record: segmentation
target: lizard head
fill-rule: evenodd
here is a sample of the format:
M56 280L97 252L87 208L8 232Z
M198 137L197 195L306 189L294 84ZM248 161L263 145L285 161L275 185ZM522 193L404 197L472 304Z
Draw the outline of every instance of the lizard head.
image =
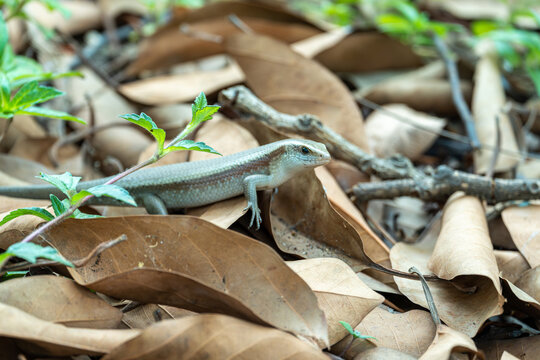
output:
M292 139L287 141L286 151L292 161L291 165L298 168L299 171L303 168L313 168L327 163L330 161L331 157L324 144L315 141L302 139Z

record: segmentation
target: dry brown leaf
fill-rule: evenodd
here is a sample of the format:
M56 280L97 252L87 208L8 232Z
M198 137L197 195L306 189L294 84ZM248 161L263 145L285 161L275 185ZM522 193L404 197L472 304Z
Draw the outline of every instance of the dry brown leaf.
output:
M369 275L362 272L355 273L360 279L364 283L370 288L375 291L393 294L402 295L397 290L390 286Z
M291 262L287 263L310 287L315 293L322 309L326 316L328 326L330 345L335 344L349 333L347 331L338 321L346 321L355 328L369 312L384 301L384 297L373 291L360 280L349 266L339 259L331 258L318 258Z
M78 34L90 29L98 27L101 23L101 16L99 8L95 3L90 1L72 0L71 1L59 0L60 4L69 11L70 17L65 17L58 11L49 11L43 3L33 1L25 5L24 11L28 16L36 21L43 27L51 29L57 29L63 33Z
M365 317L362 321L355 329L363 335L373 336L378 340L370 339L356 339L351 347L344 356L348 359L352 358L361 353L374 347L383 347L393 349L413 356L418 357L428 349L436 333L436 328L428 312L419 310L414 310L403 313L390 312L383 307L377 307ZM347 346L351 339L350 335L331 348L333 353L338 354Z
M4 304L0 302L0 336L2 337L25 340L24 348L33 353L60 356L77 355L82 353L96 355L107 353L121 344L138 335L140 331L134 330L106 330L71 328L43 320L26 313L18 308ZM23 344L18 342L21 348Z
M356 183L361 182L369 182L370 178L364 173L354 166L346 162L339 160L332 159L327 165L323 166L328 170L338 183L340 187L343 191L349 191Z
M438 137L440 132L446 125L447 120L415 111L403 104L392 104L384 106L381 110L376 110L367 118L366 125L366 133L371 148L374 154L380 157L388 157L399 153L414 161L421 155L433 144ZM400 120L396 116L406 118L407 122ZM391 111L391 115L384 110Z
M475 344L472 339L464 334L450 328L450 327L443 325L439 325L437 328L436 336L432 343L426 351L418 360L445 360L450 359L453 353L465 353L482 358L481 355L478 351Z
M0 283L0 302L17 308L41 319L65 325L70 327L103 329L107 328L117 328L120 323L122 316L121 311L111 306L101 299L97 295L78 285L72 280L67 278L49 275L42 276L32 276L14 279Z
M496 146L497 133L499 132L500 136L500 148L506 151L516 152L514 156L499 152L494 169L497 172L509 170L518 164L520 157L516 140L510 120L508 116L503 110L506 100L497 58L489 49L483 49L482 46L477 46L479 52L480 58L476 65L475 74L475 84L472 102L472 112L479 140L482 145L487 145L492 147ZM491 164L494 152L490 149L481 149L474 153L475 169L476 173L484 173L488 171ZM497 117L499 120L498 132L496 122Z
M515 285L540 303L540 266L533 269L530 269L521 274L520 278L515 282Z
M136 14L143 16L148 14L148 9L143 2L138 1L126 0L98 0L98 5L100 10L104 17L106 22L112 22L113 19L123 13Z
M209 94L226 87L242 82L244 78L244 74L236 63L232 62L231 64L222 69L205 71L198 70L187 73L172 75L158 76L146 79L131 82L120 86L119 91L127 97L132 100L139 103L149 105L160 105L191 101L202 91Z
M506 351L505 350L501 356L500 360L519 360L518 358L511 354Z
M222 2L212 3L193 11L178 14L165 26L161 28L141 45L138 58L127 69L127 75L139 74L142 70L167 67L176 63L194 60L224 52L223 44L210 42L191 35L182 33L179 29L181 24L188 24L190 32L199 33L214 34L220 36L224 36L242 32L227 19L228 14L235 14L249 27L257 33L269 35L289 43L313 36L322 32L302 18L277 6L251 2Z
M354 357L354 360L416 360L417 358L408 354L393 349L382 347L375 347L377 348L370 349L361 353Z
M538 225L538 220L540 217L540 205L531 205L526 207L509 207L502 211L502 218L506 226L512 237L512 239L518 249L528 262L531 267L534 268L540 265L540 231Z
M479 349L483 350L488 360L494 359L500 359L503 352L507 352L521 360L536 360L540 351L540 335L506 340L498 340L483 342L478 342L477 345Z
M452 100L451 87L447 80L420 77L413 80L405 79L389 80L357 93L356 97L364 97L373 102L380 105L395 103L405 104L415 110L428 113L447 114L449 115L456 114L456 110ZM471 83L466 81L461 81L461 90L466 100L470 100L472 89Z
M525 258L517 251L498 250L494 250L494 253L500 273L500 278L505 278L512 282L514 282L518 280L524 272L530 269L530 267Z
M312 172L306 172L295 177L279 187L277 194L273 196L270 208L271 231L278 247L283 251L305 258L335 257L344 261L356 271L364 270L370 262L364 251L361 239L356 230L341 216L331 206L320 182Z
M141 335L123 344L105 356L102 360L148 360L159 359L163 360L190 359L306 359L316 359L325 360L329 359L321 351L284 332L254 324L228 316L213 314L205 314L185 317L181 319L162 321L144 330Z
M316 56L315 60L334 72L364 72L393 69L419 67L422 63L421 58L409 47L403 44L399 41L377 31L361 31L350 35L334 46Z
M364 133L362 116L351 94L342 82L331 72L319 64L296 53L286 44L268 37L245 34L238 34L227 37L226 44L227 51L239 64L246 76L247 83L257 96L265 102L279 111L292 114L298 114L309 113L318 116L321 121L332 128L350 141L366 150L368 145Z
M334 46L340 42L351 33L351 29L347 27L339 27L335 29L327 32L318 34L291 44L291 48L298 53L308 58L312 58L323 51Z
M435 246L435 232L423 241L414 245L399 243L392 248L390 256L394 268L405 271L414 266L423 274L429 274L433 272L441 278L459 281L458 288L449 282L430 282L429 286L441 319L451 327L469 336L474 336L486 318L502 313L503 301L497 267L487 230L484 211L478 199L471 197L454 197L447 202L443 216L441 232ZM425 297L420 282L395 277L399 290L412 301L427 308ZM457 288L474 289L474 293L468 293Z
M134 309L125 313L121 321L130 328L143 329L163 320L177 319L186 316L192 316L197 314L195 312L179 308L153 304L142 304Z
M361 239L365 253L374 261L378 263L384 263L389 261L389 248L371 229L365 220L362 214L346 194L339 186L337 182L329 172L323 167L319 167L314 170L317 177L323 186L327 197L333 207L357 232Z
M199 312L221 312L268 324L327 344L327 327L323 312L319 309L316 297L306 284L291 270L271 248L238 233L222 229L200 219L188 216L134 216L121 218L105 218L86 220L67 220L46 234L46 239L68 259L78 259L84 257L98 244L125 234L128 240L102 253L97 260L83 267L69 270L74 279L80 284L112 297L130 299L145 303L156 303L176 306Z

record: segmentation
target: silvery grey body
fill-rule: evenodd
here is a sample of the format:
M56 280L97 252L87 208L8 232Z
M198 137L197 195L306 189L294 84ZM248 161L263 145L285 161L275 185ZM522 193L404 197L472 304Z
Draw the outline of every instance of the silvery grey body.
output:
M207 160L174 164L151 168L144 168L121 179L116 184L128 190L139 206L145 206L149 213L166 214L168 209L197 207L244 194L252 211L252 224L255 219L257 227L261 221L256 194L257 190L276 188L300 172L325 164L330 160L330 156L324 144L304 139L286 139L230 155ZM0 195L38 199L48 199L50 194L55 194L62 199L63 195L57 188L47 185L24 187L0 187ZM112 205L121 205L123 204L108 197L92 198L89 204ZM104 178L80 183L77 189L86 189L106 182L111 178Z

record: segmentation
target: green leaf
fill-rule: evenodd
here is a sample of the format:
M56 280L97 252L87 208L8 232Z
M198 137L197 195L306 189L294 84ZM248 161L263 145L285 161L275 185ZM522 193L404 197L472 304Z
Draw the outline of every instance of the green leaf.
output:
M93 214L88 214L84 213L77 209L76 209L73 214L72 217L78 219L89 219L100 218L103 216L99 215Z
M77 192L76 188L81 179L81 177L72 176L72 174L68 172L60 175L51 175L40 172L42 173L36 178L46 181L60 190L69 198Z
M376 17L376 22L382 31L400 35L406 35L413 32L414 28L410 22L406 19L399 15L393 14L384 14Z
M88 189L83 190L73 196L72 201L73 203L77 203L89 195L93 195L97 197L105 196L113 198L119 201L121 201L133 206L137 206L137 204L131 196L127 190L119 186L112 184L101 184Z
M343 321L339 321L340 324L352 335L354 334L354 330L351 325L347 322Z
M12 244L6 251L9 255L18 257L23 259L31 263L36 263L37 258L42 258L58 262L67 266L74 267L72 263L68 261L62 256L57 252L57 250L49 246L44 247L33 243L19 243Z
M84 77L82 73L77 71L71 71L69 72L57 73L47 72L33 73L21 74L14 77L11 82L13 87L16 88L25 84L32 81L48 81L66 77L71 77L75 76L80 77Z
M5 73L4 72L0 72L0 104L1 110L3 113L10 112L11 110L10 104L11 90L9 81Z
M339 321L339 323L354 337L352 338L371 339L369 338L377 340L376 339L376 338L372 336L363 335L358 331L353 329L351 325L348 323L344 321Z
M64 112L46 108L42 107L31 106L23 110L17 110L16 113L19 114L25 114L29 115L46 117L78 122L79 123L86 124L86 122L82 119Z
M150 116L149 116L143 112L139 115L135 114L129 114L121 115L120 117L142 127L148 131L153 135L156 140L158 144L159 152L161 154L163 149L166 135L165 131L157 126Z
M476 21L472 22L471 26L471 30L473 34L478 36L483 35L495 30L501 29L502 25L500 23L492 21L482 20L478 20L480 21Z
M3 53L5 48L9 41L9 37L8 33L7 26L4 19L3 14L0 14L0 54Z
M56 216L59 216L64 213L68 210L70 205L69 200L69 199L60 200L59 198L52 194L50 194L50 198L52 206Z
M44 102L59 96L64 95L64 92L51 87L43 86L39 85L37 81L32 81L23 85L19 91L14 95L11 101L11 105L13 109L24 109L33 105Z
M221 155L221 154L209 146L202 142L196 142L192 140L182 140L178 142L173 146L169 146L164 150L163 155L164 155L172 151L187 150L191 150L211 153Z
M190 122L177 138L182 139L196 128L201 123L208 120L212 119L212 115L218 111L220 107L219 105L207 105L207 100L205 95L202 91L197 97L192 105L192 119Z
M31 207L27 208L23 208L17 209L12 211L3 218L0 222L0 226L20 216L27 215L33 215L41 218L47 221L53 220L54 216L44 209L36 207Z
M5 281L16 278L25 277L28 273L28 271L8 271L1 277L1 281Z
M64 18L68 18L71 16L71 12L65 7L57 0L39 0L51 11L57 11L61 13L61 14Z

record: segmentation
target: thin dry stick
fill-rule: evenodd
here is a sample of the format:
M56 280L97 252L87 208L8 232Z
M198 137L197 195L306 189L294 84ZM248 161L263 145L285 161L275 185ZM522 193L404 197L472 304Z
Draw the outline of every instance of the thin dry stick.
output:
M481 146L476 130L474 120L461 91L459 75L458 72L457 67L449 52L448 48L440 36L433 32L432 36L437 52L444 61L451 87L453 101L463 122L473 150L478 150Z
M498 114L495 118L496 130L496 138L495 149L493 152L490 164L487 172L485 176L489 178L492 178L495 170L495 168L500 151L501 142L500 123L500 118Z
M88 255L83 258L78 260L72 261L72 264L77 268L85 266L91 259L97 256L106 250L126 240L127 240L127 236L124 234L113 240L108 241L101 243L94 248ZM0 272L0 276L10 271L17 271L34 267L61 265L58 261L43 260L39 260L35 263L24 262L15 264L9 266L5 266L2 272Z
M420 278L423 290L429 310L435 325L440 325L441 321L436 308L434 300L428 285L423 274L414 266L409 269L409 272L417 274Z

